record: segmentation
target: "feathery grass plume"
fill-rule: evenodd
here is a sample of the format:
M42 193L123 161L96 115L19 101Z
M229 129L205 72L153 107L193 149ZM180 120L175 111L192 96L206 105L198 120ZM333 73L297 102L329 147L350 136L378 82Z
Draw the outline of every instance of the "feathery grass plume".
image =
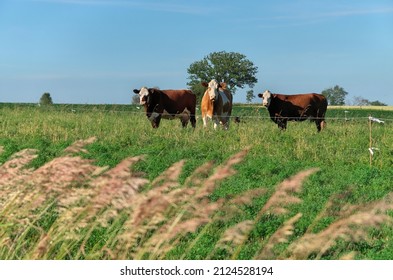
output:
M203 182L203 181L207 179L212 170L214 165L214 161L210 161L206 163L197 168L185 181L184 184L185 187L191 187L200 186Z
M30 254L29 259L37 260L38 259L42 259L47 251L51 240L50 241L50 237L48 234L44 233L45 234L42 234L38 241L36 246L32 251L31 256Z
M339 239L350 242L355 242L368 239L368 230L372 228L377 228L386 223L391 224L393 220L386 212L393 209L393 202L392 204L393 192L381 200L376 202L364 205L362 210L340 219L333 223L324 230L318 233L309 233L304 235L298 240L290 245L289 250L292 259L307 259L311 254L316 254L316 259L320 259L328 250L334 246Z
M91 174L97 169L93 164L92 166L93 160L84 159L78 156L65 155L65 156L56 158L40 167L31 173L28 179L28 184L35 187L33 188L42 195L34 198L35 206L39 205L44 201L49 199L52 197L58 197L59 200L66 199L70 200L74 192L70 190L66 191L67 188L80 187L87 183L91 178ZM68 152L66 153L85 151L84 147L89 144L93 143L96 139L94 136L86 140L80 140L75 142L63 151Z
M62 199L70 199L74 196L79 198L84 196L87 188L80 188L88 183L91 177L90 174L97 168L92 165L92 161L76 157L66 156L55 159L45 164L36 170L23 168L28 163L37 156L35 150L26 149L19 152L12 156L10 160L0 167L1 171L13 176L12 178L1 176L1 190L3 191L3 183L6 182L6 187L13 192L9 192L13 195L7 199L7 206L1 208L1 220L6 226L0 235L6 236L10 236L16 246L10 248L10 256L15 256L25 250L27 255L39 257L44 255L44 249L48 247L43 245L46 239L43 228L39 225L44 216L53 215L57 216L67 205L61 203ZM56 219L50 229L52 233L59 233L58 228L62 228L68 230L65 226L70 224L55 225L60 220ZM41 242L41 245L33 253L28 251L34 249L34 242ZM92 138L85 142L81 141L78 145L79 149L83 147L82 143L87 144L92 142ZM41 239L37 235L41 231ZM54 239L59 235L53 235ZM15 255L11 251L16 251Z
M246 242L248 235L252 229L255 225L255 220L246 220L232 226L225 230L220 239L216 244L215 247L210 254L212 257L217 249L222 249L226 250L229 254L233 254L236 247ZM267 190L259 188L260 189L252 189L242 193L229 200L225 202L221 210L221 211L224 214L213 218L218 219L221 221L228 221L232 219L238 215L243 213L242 206L251 204L253 200L261 196L266 194Z
M97 169L92 164L93 160L83 159L80 157L75 157L66 156L62 157L56 158L40 167L32 173L31 180L32 184L40 186L47 192L57 192L61 194L65 187L80 186L91 178L91 174Z
M157 213L164 213L168 206L172 204L173 206L177 202L173 193L177 193L176 188L180 186L178 179L185 162L184 160L175 163L155 179L152 183L154 187L146 193L139 195L133 205L134 210L132 222L132 225L137 226L142 224L144 220L148 219L152 217Z
M308 227L305 233L310 233L314 231L315 227L322 218L326 217L346 217L362 209L363 205L351 205L346 202L348 197L351 196L353 191L351 187L337 194L332 195L328 200L323 208L313 221Z
M273 250L275 246L276 245L280 243L284 243L288 242L288 237L292 235L294 230L294 224L302 217L302 213L299 213L294 216L288 220L284 222L283 226L280 227L269 239L266 243L266 244L255 258L256 259L272 259L276 257L276 255Z
M34 171L25 179L24 184L25 191L20 193L17 198L13 203L16 205L21 205L25 210L29 209L31 211L42 206L44 202L50 201L53 199L60 200L64 198L71 199L75 193L74 190L86 184L86 182L90 179L90 175L96 168L91 164L91 160L83 159L79 157L74 157L64 156L66 157L56 158Z
M95 179L89 184L96 189L96 194L92 199L90 204L91 206L88 217L94 217L100 210L105 209L105 213L99 218L101 224L105 226L108 220L115 217L124 209L131 208L139 190L143 186L148 183L147 179L140 178L134 175L131 168L134 164L144 159L144 156L138 156L134 157L128 158L121 162L115 167L104 173Z
M196 195L197 200L198 199L209 196L212 192L216 186L216 182L220 181L231 176L235 174L236 172L232 167L236 164L240 163L244 158L247 154L249 150L249 148L245 148L245 149L239 152L230 158L226 163L221 166L218 167L215 172L204 181L201 187Z
M88 153L88 152L84 147L95 142L98 139L94 136L87 139L78 140L76 141L65 149L64 150L65 153L73 154L78 153Z
M185 160L182 160L178 162L169 167L166 171L163 172L156 178L151 183L153 188L158 187L162 189L164 189L175 188L179 186L179 184L178 180L183 167L185 163Z
M58 219L58 224L67 223L67 237L70 241L82 238L83 242L81 243L77 258L81 257L85 258L93 253L86 253L86 247L87 243L93 232L98 227L108 228L110 221L114 221L127 214L133 206L134 199L138 194L139 189L146 184L149 180L141 178L131 170L132 166L144 158L144 156L138 156L125 159L113 168L105 172L88 182L88 188L83 188L75 189L76 196L73 198L66 197L67 200L60 200L59 204L65 206L66 209ZM117 239L116 235L111 235L106 241L106 245L107 256L111 256L115 253L108 246ZM88 229L83 236L79 235L82 228ZM77 196L83 192L83 201L79 200ZM121 230L117 228L116 232Z
M356 256L356 253L352 251L352 252L347 253L340 257L340 260L354 260Z
M220 239L216 244L216 248L221 248L226 250L229 254L233 254L236 247L241 245L244 244L247 238L249 233L255 225L255 222L252 220L245 220L229 228L225 231Z
M19 181L23 181L26 174L30 174L32 170L24 168L24 167L37 157L37 150L33 149L24 149L12 155L9 160L0 166L0 187L14 184Z
M210 254L212 257L217 249L222 249L226 250L229 254L233 254L236 246L245 243L249 233L255 225L255 220L245 220L234 225L226 229ZM251 189L236 196L232 198L225 202L221 209L222 214L218 215L213 218L216 220L225 221L229 221L234 218L243 213L244 210L240 208L246 205L250 205L254 199L266 194L267 190L265 189Z
M175 246L178 239L172 242L169 242L177 236L181 236L185 234L194 232L202 226L212 222L214 218L213 214L224 205L225 200L221 199L216 201L211 201L208 196L212 193L217 186L219 182L236 173L232 166L241 162L247 154L249 149L247 148L230 157L224 164L222 164L216 168L212 175L211 175L204 180L202 179L207 176L209 167L212 167L212 163L205 164L196 170L189 178L186 182L194 186L190 189L196 190L194 194L184 199L180 208L177 212L180 213L175 216L160 229L164 238L163 238L157 242L151 242L155 245L152 257L155 258L161 258L171 249ZM196 173L200 172L202 172L199 177Z
M59 204L62 208L61 214L58 219L58 224L68 224L69 238L77 238L72 232L90 225L98 224L103 227L108 226L108 222L116 218L125 209L131 209L134 197L140 188L148 182L148 180L134 176L133 172L131 172L131 166L137 162L143 159L143 156L139 156L125 159L115 167L86 183L86 187L78 188L73 188L71 193L70 191L67 196L59 196Z
M269 211L275 214L284 214L289 211L284 207L289 204L293 204L300 203L302 200L292 194L295 193L300 193L302 185L304 180L312 174L319 171L319 168L313 168L303 171L302 171L291 177L285 180L276 187L276 191L274 193L266 203L259 213L259 216Z
M303 182L307 177L320 170L317 168L313 168L298 173L283 181L283 182L276 186L276 190L256 216L253 221L254 225L259 222L263 215L269 211L277 215L280 215L288 212L288 210L284 207L289 204L300 203L302 200L292 194L295 193L299 193L301 190ZM268 246L265 252L269 254L271 253L273 248L278 242L283 240L283 234L289 233L288 229L292 227L291 223L295 223L301 216L296 215L289 223L282 228L277 231L274 235L273 233L274 238L269 241L273 244L264 244L263 247ZM244 237L241 238L241 242L236 242L237 244L236 249L233 250L232 259L237 259L239 255L243 245L248 238L250 234L253 227L250 227L248 231L243 231ZM262 258L262 253L257 257Z
M179 239L178 237L190 232L194 232L201 226L211 222L213 213L223 205L224 200L211 201L208 197L216 187L220 181L234 174L232 166L238 163L245 157L247 150L244 150L233 156L224 164L216 168L212 175L208 176L213 165L211 162L205 164L195 170L193 174L188 177L185 182L185 186L174 188L173 184L178 184L178 177L183 165L183 161L179 164L171 166L176 171L176 176L170 177L169 184L159 176L155 182L161 182L161 184L149 192L150 194L148 201L152 210L154 205L158 205L161 209L155 209L153 213L166 213L162 220L153 235L143 244L141 249L137 253L136 258L141 258L146 252L150 252L149 258L154 259L163 258L167 252L173 248ZM140 221L140 211L135 211L136 217L139 217L137 221ZM157 197L157 189L159 192L159 197ZM142 220L146 220L145 216Z
M23 195L28 193L26 183L33 170L24 167L30 163L33 159L37 157L37 151L32 149L25 149L12 155L9 160L0 166L0 209L1 219L11 219L16 217L16 215L21 216L23 211L26 212L22 204L16 201ZM12 210L18 208L22 209L16 212ZM28 199L27 202L31 202Z
M236 206L248 205L251 204L253 200L267 193L267 190L263 188L259 188L255 189L252 189L244 192L240 194L229 200L227 206L235 205Z
M254 200L266 194L268 190L261 188L253 189L244 192L234 197L227 200L224 204L220 212L219 217L215 217L221 221L229 221L234 218L235 218L244 213L243 206L251 205Z
M87 186L93 175L97 171L97 167L93 165L93 160L84 159L78 156L72 156L72 153L87 152L84 148L87 145L91 144L97 140L95 136L90 138L76 141L65 149L64 148L65 156L56 158L40 167L31 174L30 182L33 185L42 187L41 193L46 194L41 199L48 200L51 196L55 196L59 202L60 211L70 206L72 202L79 201L83 197L87 196L92 192L87 188L80 188L86 186ZM36 198L36 204L43 202Z
M124 232L118 236L118 250L123 253L121 258L127 258L131 253L131 255L135 254L134 249L139 242L141 247L150 233L153 232L166 220L165 214L171 206L175 206L176 202L174 198L171 194L176 191L179 186L178 177L180 174L185 161L183 160L175 163L155 179L152 183L154 187L145 193L138 193L132 201L132 213L130 218L123 224Z

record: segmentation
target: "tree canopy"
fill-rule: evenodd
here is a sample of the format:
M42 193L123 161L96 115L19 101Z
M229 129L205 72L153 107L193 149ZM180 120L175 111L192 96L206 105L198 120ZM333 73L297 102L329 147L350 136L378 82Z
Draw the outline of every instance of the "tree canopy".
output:
M203 94L204 88L200 85L201 81L209 82L210 80L215 79L219 82L224 82L227 84L227 88L235 95L237 88L243 88L246 86L253 88L257 81L256 75L258 68L249 60L242 54L234 52L228 52L222 51L220 52L215 52L211 53L202 59L191 64L187 70L190 82L188 82L188 86L199 96Z
M345 99L348 94L343 88L337 85L332 88L330 88L323 90L321 94L325 96L327 100L329 105L344 105L345 103Z
M53 103L52 99L50 95L50 93L47 93L47 92L43 94L40 99L39 104L42 105L52 105Z

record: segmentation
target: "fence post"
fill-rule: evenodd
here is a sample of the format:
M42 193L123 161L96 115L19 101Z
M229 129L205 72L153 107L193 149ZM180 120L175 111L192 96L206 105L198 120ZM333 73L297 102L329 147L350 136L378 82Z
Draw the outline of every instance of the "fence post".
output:
M372 164L372 160L374 152L374 150L379 150L379 149L372 146L372 122L376 122L382 124L384 124L384 121L377 118L375 118L370 115L369 116L369 143L370 161L370 167Z
M373 155L372 146L372 124L371 115L369 115L369 141L370 163L370 168L372 165L372 159Z

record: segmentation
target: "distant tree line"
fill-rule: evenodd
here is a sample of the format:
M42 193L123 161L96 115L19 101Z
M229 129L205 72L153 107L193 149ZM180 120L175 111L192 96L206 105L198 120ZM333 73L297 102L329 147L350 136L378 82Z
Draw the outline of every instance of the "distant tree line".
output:
M377 100L373 101L369 101L369 100L359 96L355 96L351 105L360 106L386 106L388 105L384 103Z
M341 87L337 85L333 87L324 90L320 93L323 95L327 98L329 106L330 105L344 105L346 104L345 100L348 93ZM353 100L349 105L360 106L386 106L388 105L384 103L377 100L375 101L369 101L369 100L359 96L355 96Z

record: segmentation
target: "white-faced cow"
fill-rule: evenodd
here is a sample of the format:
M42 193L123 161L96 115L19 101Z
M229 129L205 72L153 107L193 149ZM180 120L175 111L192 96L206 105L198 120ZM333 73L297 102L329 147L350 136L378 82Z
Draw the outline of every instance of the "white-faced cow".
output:
M144 106L147 118L150 120L153 128L158 128L160 123L161 118L171 119L180 118L183 127L187 126L189 119L193 128L195 128L196 122L195 114L196 104L196 95L190 90L161 90L154 88L143 87L139 90L135 89L132 91L136 94L139 94L140 100L140 104Z
M201 107L203 123L204 127L208 126L207 125L208 117L214 121L214 128L216 129L219 124L223 125L224 129L228 129L232 110L232 95L226 87L225 83L219 83L214 79L207 83L202 81L202 85L207 88L202 98Z
M290 95L278 94L273 94L267 90L262 94L258 94L258 97L262 98L262 104L268 109L271 120L277 124L279 128L285 130L287 126L287 121L302 121L309 119L315 121L318 132L326 126L325 115L328 103L326 99L323 95L314 93Z

